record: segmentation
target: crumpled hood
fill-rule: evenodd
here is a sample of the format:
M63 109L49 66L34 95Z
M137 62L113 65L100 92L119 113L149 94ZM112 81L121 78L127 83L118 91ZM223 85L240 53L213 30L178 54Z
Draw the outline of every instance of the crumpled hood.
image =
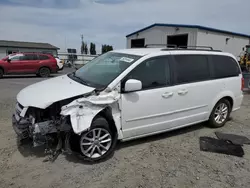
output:
M30 107L30 106L39 108L44 109L46 108L55 102L81 95L91 92L95 90L95 88L89 87L81 84L71 79L66 75L62 75L64 76L61 76L50 79L36 83L25 88L18 93L17 97L17 101L22 105L26 107Z

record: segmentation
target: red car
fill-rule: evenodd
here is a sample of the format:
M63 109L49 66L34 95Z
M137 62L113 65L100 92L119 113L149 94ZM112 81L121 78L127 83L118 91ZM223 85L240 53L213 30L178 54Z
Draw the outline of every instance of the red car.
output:
M4 76L2 75L15 74L36 74L37 76L44 77L49 77L50 73L55 73L58 71L57 62L55 58L51 55L50 54L34 53L17 53L8 56L0 60L0 78Z

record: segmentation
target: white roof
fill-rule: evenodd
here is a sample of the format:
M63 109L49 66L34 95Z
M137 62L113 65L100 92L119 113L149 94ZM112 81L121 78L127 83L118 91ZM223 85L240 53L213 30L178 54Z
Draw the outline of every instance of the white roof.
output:
M113 52L128 54L135 55L143 56L148 55L154 55L178 54L204 54L221 55L230 56L234 58L235 58L232 54L225 52L213 51L207 50L183 50L179 49L175 50L174 49L168 50L162 50L165 48L130 48L132 49L128 49L114 50Z
M153 53L158 52L160 52L162 48L132 48L130 49L125 49L115 50L112 52L123 53L137 55L142 56Z

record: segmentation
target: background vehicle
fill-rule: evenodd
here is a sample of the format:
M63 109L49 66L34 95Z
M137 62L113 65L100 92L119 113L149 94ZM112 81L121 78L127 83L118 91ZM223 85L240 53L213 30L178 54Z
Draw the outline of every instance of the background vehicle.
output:
M239 59L240 57L239 63L241 67L242 71L247 72L249 72L250 70L250 45L246 45L246 46L247 47L243 48L243 52L240 54Z
M231 54L210 50L150 48L142 49L127 49L108 52L97 57L75 72L38 83L23 89L18 95L16 109L13 116L13 126L17 134L23 137L31 136L35 145L42 141L46 142L51 134L60 132L59 138L60 142L64 139L65 145L69 146L69 139L76 137L80 139L74 144L79 146L79 152L88 160L97 161L106 157L114 151L117 140L126 141L185 127L198 123L208 121L211 127L218 128L224 126L228 119L231 112L239 109L243 100L242 87L242 73L235 57ZM65 136L60 137L61 133Z
M64 66L64 62L57 56L55 56L55 58L57 62L58 71L59 70L63 70Z
M57 66L57 61L52 55L39 53L15 53L17 54L12 54L0 60L0 78L4 75L11 74L35 74L38 76L43 77L47 77L52 73L56 73L58 69Z

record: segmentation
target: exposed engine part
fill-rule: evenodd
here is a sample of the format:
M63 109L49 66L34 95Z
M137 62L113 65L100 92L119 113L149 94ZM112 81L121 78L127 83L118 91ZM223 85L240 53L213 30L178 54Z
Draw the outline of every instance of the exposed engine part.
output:
M30 132L32 132L33 138L33 143L34 147L42 145L47 144L49 140L48 138L50 138L49 135L53 133L67 132L71 130L71 125L67 124L67 119L65 118L61 118L60 120L56 121L56 120L54 121L52 120L39 123L36 123L30 126Z

